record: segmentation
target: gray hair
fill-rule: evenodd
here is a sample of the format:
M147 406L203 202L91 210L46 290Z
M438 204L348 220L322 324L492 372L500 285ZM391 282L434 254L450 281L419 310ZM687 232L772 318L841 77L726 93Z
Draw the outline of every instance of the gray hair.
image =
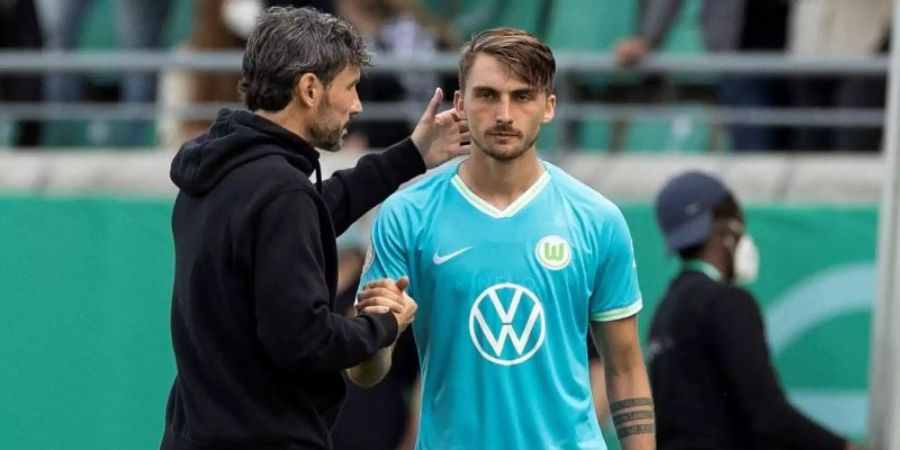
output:
M329 14L320 12L313 8L271 7L259 19L255 28L249 37L243 57L242 74L239 90L249 110L279 111L291 101L293 88L304 73L313 73L327 86L345 67L365 67L371 62L363 39L352 26L345 21Z

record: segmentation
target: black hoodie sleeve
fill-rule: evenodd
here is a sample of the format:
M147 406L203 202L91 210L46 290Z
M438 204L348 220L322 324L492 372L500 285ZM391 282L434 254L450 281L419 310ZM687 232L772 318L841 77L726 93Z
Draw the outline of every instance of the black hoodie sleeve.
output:
M331 312L329 308L330 294L325 277L324 256L316 205L305 191L298 189L281 193L264 207L259 218L255 248L254 274L255 278L254 294L257 335L269 355L276 364L283 367L302 365L321 371L334 371L351 367L369 358L382 348L393 342L397 335L397 321L391 313L373 316L365 315L352 319Z
M333 176L323 183L323 198L331 213L336 235L342 234L351 224L368 211L383 201L391 194L397 190L401 184L425 172L426 167L420 153L410 139L406 139L381 152L363 156L354 168L335 172Z
M716 337L712 342L719 365L731 393L736 396L736 401L754 434L767 443L797 449L842 450L845 444L844 440L806 417L792 406L786 399L770 361L769 353L764 334L764 327L758 306L750 294L744 290L730 287L711 304L714 311L713 322L708 324Z

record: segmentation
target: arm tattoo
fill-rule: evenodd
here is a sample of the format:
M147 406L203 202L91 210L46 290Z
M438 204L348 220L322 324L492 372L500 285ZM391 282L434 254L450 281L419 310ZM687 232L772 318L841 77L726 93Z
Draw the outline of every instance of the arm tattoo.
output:
M653 402L651 398L642 397L622 400L614 402L610 405L610 410L612 414L618 436L620 440L633 435L646 434L652 434L655 432Z
M637 420L646 419L654 419L654 412L647 410L639 410L639 411L619 413L619 414L613 416L613 420L616 426L620 426L625 423Z
M617 432L619 439L623 439L629 436L640 434L651 434L655 432L655 428L654 424L644 424L642 425L635 425L622 428L617 428Z
M613 414L620 410L641 406L653 406L653 400L650 398L634 398L613 402L610 406L610 410Z

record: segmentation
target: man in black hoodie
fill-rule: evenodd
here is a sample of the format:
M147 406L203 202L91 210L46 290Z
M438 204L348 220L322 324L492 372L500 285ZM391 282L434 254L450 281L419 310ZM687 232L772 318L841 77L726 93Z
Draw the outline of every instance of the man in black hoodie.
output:
M346 22L313 9L271 8L260 19L246 46L240 88L249 111L222 111L207 134L185 144L172 162L171 177L180 190L173 210L172 223L176 256L171 323L177 371L167 407L162 449L330 449L329 431L346 393L342 370L360 363L392 343L413 318L416 304L400 293L405 281L381 280L382 305L351 319L333 311L337 277L335 236L411 178L469 149L466 122L450 111L436 114L443 94L437 90L411 137L378 154L362 157L354 169L341 171L322 183L317 150L337 151L351 116L362 110L355 87L368 56L363 41ZM315 172L315 185L308 179Z

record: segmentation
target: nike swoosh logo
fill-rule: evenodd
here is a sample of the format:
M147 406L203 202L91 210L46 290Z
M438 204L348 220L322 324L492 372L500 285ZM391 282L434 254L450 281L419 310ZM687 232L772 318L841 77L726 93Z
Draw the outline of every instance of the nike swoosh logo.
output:
M433 257L433 263L436 265L440 265L456 257L470 249L472 247L466 247L452 253L442 256L440 256L436 251Z

